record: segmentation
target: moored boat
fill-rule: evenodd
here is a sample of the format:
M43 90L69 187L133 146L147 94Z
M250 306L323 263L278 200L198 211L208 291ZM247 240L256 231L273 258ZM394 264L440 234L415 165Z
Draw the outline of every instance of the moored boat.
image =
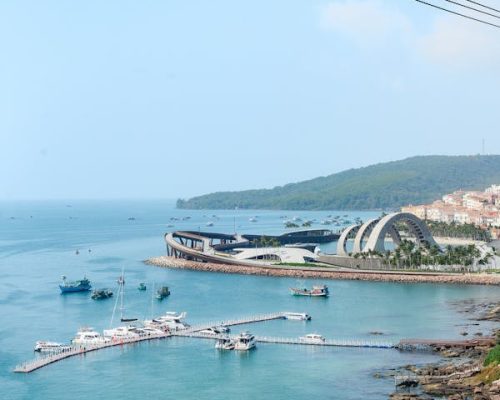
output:
M222 337L218 339L217 340L215 346L216 349L223 350L232 350L235 348L235 344L227 335L226 337Z
M75 281L67 281L67 280L66 276L62 276L63 284L58 286L60 289L62 293L78 292L85 291L90 291L92 287L90 282L85 276L83 279Z
M318 334L312 333L313 334L308 334L304 336L299 338L300 341L304 343L313 344L321 344L325 343L326 340L325 339L323 336Z
M305 313L299 313L289 312L285 312L283 315L285 319L290 320L303 320L307 321L311 320L311 316L309 314Z
M147 288L145 284L146 283L143 283L141 282L138 287L138 290L143 291L145 291Z
M313 286L311 290L306 288L302 289L296 288L290 288L292 294L298 296L322 297L328 297L329 295L329 291L327 286L325 285L322 285L318 286Z
M228 327L224 326L215 326L213 327L212 327L199 331L200 334L215 336L216 336L229 333L230 331L230 329Z
M109 298L113 296L113 291L109 290L111 289L104 288L102 289L98 289L94 290L91 296L92 299L97 300L105 299Z
M111 340L103 336L89 327L83 327L85 328L80 328L75 337L72 341L72 344L77 345L99 345L107 343Z
M134 339L140 336L135 326L130 325L128 326L120 326L116 328L107 329L103 331L104 336L113 340L124 339Z
M60 343L47 341L38 341L35 343L34 350L36 352L60 352L66 350L68 350L72 347L68 345L64 345Z
M179 314L175 312L167 312L162 316L158 317L151 320L145 320L144 323L145 326L157 329L166 330L181 330L186 329L190 326L182 320L187 316L185 312Z
M243 351L250 350L256 347L256 343L254 335L248 332L242 332L235 340L234 350L241 350Z
M167 286L163 286L157 290L156 297L158 300L162 300L170 295L170 292L168 287Z

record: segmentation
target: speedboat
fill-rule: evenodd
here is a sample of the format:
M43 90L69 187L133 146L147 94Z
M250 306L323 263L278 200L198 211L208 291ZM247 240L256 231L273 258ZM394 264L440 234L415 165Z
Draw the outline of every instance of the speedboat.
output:
M235 340L234 350L242 350L244 351L252 349L256 347L256 343L255 338L251 333L247 332L242 332Z
M107 337L114 339L133 339L139 337L139 335L136 330L138 329L134 326L131 325L127 326L122 326L115 328L108 329L103 331L104 336Z
M235 343L227 336L217 339L215 346L215 348L221 350L233 350L235 347Z
M307 321L311 320L311 316L309 314L305 313L299 313L289 312L285 312L283 315L285 319L290 320L303 320Z
M322 335L316 334L312 333L314 334L308 334L304 336L299 338L300 341L305 343L312 344L321 344L325 343L325 339Z
M47 341L37 341L35 344L34 351L37 352L58 352L72 348L68 345L64 345L60 343Z
M190 326L188 324L182 321L186 316L185 312L179 314L175 312L166 312L164 315L153 319L144 321L145 326L163 330L181 330L186 329Z
M199 331L200 334L207 335L215 335L213 336L225 334L230 332L230 330L228 327L224 326L215 326L213 327L212 327Z
M329 295L329 291L327 286L326 285L323 285L319 286L313 286L311 290L306 288L302 289L296 288L290 288L292 294L298 296L320 297L328 297Z
M103 336L89 327L85 328L81 328L77 333L75 337L72 341L72 344L77 345L97 345L104 344L110 342L110 339Z

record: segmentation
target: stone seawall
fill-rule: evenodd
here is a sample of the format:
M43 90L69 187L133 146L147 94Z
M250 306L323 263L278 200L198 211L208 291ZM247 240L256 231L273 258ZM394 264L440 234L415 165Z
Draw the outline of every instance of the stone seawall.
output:
M237 274L300 278L306 278L342 280L354 280L411 283L436 283L459 284L500 285L500 274L444 274L409 273L389 271L344 271L327 267L306 268L282 266L263 266L255 267L210 263L197 262L163 256L148 259L144 261L146 264L169 268L185 269L209 272L213 272Z

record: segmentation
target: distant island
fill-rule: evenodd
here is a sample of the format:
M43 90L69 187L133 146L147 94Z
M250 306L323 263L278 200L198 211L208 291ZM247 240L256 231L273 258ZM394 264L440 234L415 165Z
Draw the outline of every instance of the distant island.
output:
M469 190L478 190L490 185L500 183L500 155L476 155L474 156L418 156L397 161L382 163L362 168L352 169L318 178L268 189L262 189L231 192L218 192L195 197L187 200L181 199L177 200L177 207L181 209L261 209L306 210L367 210L396 209L409 204L420 204L430 202L446 194L460 189Z

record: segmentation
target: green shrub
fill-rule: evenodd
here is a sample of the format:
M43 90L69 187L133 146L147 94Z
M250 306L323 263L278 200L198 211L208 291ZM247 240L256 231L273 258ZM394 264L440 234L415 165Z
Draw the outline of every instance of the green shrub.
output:
M492 349L491 349L486 358L483 365L487 366L493 363L499 364L500 362L500 344L498 344Z

